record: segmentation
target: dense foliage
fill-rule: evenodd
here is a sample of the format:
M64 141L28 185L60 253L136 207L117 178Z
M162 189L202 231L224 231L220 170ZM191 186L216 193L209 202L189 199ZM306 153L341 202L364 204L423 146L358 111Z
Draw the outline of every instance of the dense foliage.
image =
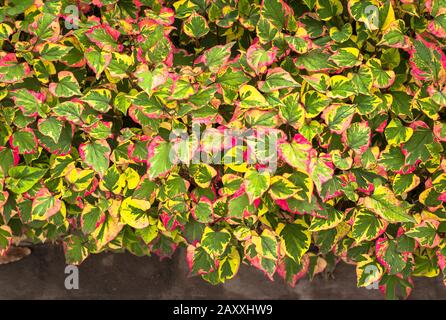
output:
M446 94L446 0L289 0L121 0L70 1L6 0L0 8L0 122L0 253L4 254L16 239L63 242L67 263L80 264L89 254L109 250L127 250L137 255L171 256L179 245L186 247L190 272L216 285L234 277L241 263L250 264L272 279L276 273L293 287L300 278L333 271L339 261L356 264L358 286L371 288L378 283L388 298L407 297L413 286L413 276L446 276L446 208L445 116Z

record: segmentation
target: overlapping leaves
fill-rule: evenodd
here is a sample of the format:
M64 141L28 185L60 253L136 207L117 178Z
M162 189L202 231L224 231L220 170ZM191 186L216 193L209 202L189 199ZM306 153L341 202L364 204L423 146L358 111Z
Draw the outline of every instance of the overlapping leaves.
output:
M446 184L444 159L446 90L446 22L443 1L308 0L296 1L223 0L53 1L11 1L0 9L0 104L0 204L0 253L6 252L15 236L23 234L35 241L62 239L68 263L81 263L90 253L123 248L139 256L155 253L162 257L171 256L179 245L186 247L190 271L217 285L234 277L241 263L253 265L272 279L276 273L293 286L300 278L333 269L340 259L357 265L358 286L369 286L378 281L388 298L405 297L413 286L412 276L443 276L446 280L444 247ZM80 15L70 15L73 4Z

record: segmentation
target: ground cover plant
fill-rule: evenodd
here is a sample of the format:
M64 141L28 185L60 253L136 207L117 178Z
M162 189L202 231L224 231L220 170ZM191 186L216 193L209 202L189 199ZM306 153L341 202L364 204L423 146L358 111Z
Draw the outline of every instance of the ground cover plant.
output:
M180 245L186 248L190 272L216 285L235 277L241 262L262 270L270 280L277 275L293 286L303 277L311 278L320 273L331 274L339 261L356 265L358 287L380 288L388 299L408 297L413 287L413 277L446 277L445 221L446 165L444 154L446 89L446 0L379 1L375 0L178 0L121 0L65 1L5 0L0 8L0 253L6 255L9 248L21 239L62 243L68 264L79 264L91 254L106 250L127 251L137 255L171 256Z

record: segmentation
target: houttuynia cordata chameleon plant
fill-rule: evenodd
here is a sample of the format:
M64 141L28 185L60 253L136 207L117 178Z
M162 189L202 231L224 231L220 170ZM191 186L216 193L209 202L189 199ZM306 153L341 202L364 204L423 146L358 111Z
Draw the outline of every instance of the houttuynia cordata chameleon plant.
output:
M388 298L407 297L413 287L413 277L446 277L446 210L445 108L446 102L446 0L211 0L106 0L80 1L5 0L0 8L0 187L0 250L4 255L15 240L25 237L36 242L46 241L63 242L67 263L80 264L88 255L106 250L126 250L137 255L171 256L179 245L186 248L190 272L216 285L235 277L241 262L262 270L270 280L277 274L293 287L300 278L332 271L340 261L356 265L358 287L379 287Z

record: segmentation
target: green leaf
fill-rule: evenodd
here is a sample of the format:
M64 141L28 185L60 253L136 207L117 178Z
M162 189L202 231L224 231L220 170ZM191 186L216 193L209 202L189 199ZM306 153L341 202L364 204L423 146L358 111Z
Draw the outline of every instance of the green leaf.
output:
M329 31L330 37L335 41L339 43L343 43L345 42L351 37L352 33L352 28L351 24L347 23L343 25L341 29L339 29L336 27L331 27Z
M398 200L391 190L384 186L381 185L377 187L372 195L364 199L364 206L373 212L377 214L387 221L391 223L406 222L415 222L415 219L408 213L410 206L407 202Z
M95 140L97 141L87 143L80 145L79 150L82 160L102 177L106 172L108 168L109 164L109 159L111 151L110 147L106 140Z
M59 22L57 18L54 14L47 12L43 12L43 13L37 20L37 25L35 29L33 29L33 31L37 37L41 39L42 40L51 40L55 35L55 33L58 37L59 33L58 30ZM27 1L24 2L28 2L28 0Z
M66 263L72 265L79 265L88 257L89 253L88 248L84 245L84 241L81 237L74 235L68 235L64 240L63 244L65 255Z
M231 279L237 274L240 264L241 258L236 246L232 246L229 253L222 259L220 261L218 272L222 282L226 280Z
M89 234L93 232L101 222L101 220L105 218L105 214L102 209L98 206L90 205L92 204L88 204L83 208L81 218L81 224L82 230L84 234Z
M88 65L94 72L96 74L96 78L99 78L101 74L109 64L111 61L112 57L111 53L107 52L99 51L93 49L89 50L87 49L85 53L85 57Z
M239 219L243 218L245 212L252 212L253 208L253 204L249 205L249 199L246 193L244 193L240 195L232 198L228 201L228 214L232 217L239 218Z
M12 149L6 148L2 149L4 150L0 150L0 172L6 175L8 172L10 168L12 168L15 164L17 160L17 158L14 153Z
M375 102L375 98L374 100L372 95L371 99L370 97L373 85L373 76L372 72L370 68L362 64L357 72L353 74L352 78L352 82L355 88L356 93L362 94L367 96L362 98L365 99L370 99L372 103ZM357 96L356 95L355 99L359 97Z
M326 159L319 157L311 157L310 159L309 170L311 174L311 177L318 191L322 191L322 185L333 177L333 170L331 162Z
M17 149L20 154L26 154L35 153L37 147L37 143L36 138L32 129L28 128L27 128L20 131L14 132L11 137L11 146L16 149Z
M152 95L155 89L163 84L167 81L167 71L165 65L156 66L153 70L149 70L146 65L140 65L135 73L138 79L138 84L148 95Z
M290 125L297 129L301 127L304 123L305 119L305 110L299 102L297 93L293 93L288 95L281 99L281 103L279 106L279 113L282 118Z
M381 264L387 269L387 273L392 274L397 274L403 271L407 264L406 260L403 255L403 254L398 251L397 244L397 240L390 240L385 238L381 238L376 245L376 255Z
M62 71L58 73L58 78L59 82L55 83L51 83L49 87L49 91L56 97L70 97L78 95L82 95L79 85L77 81L72 72L66 71Z
M375 239L384 232L387 226L386 222L378 218L372 211L365 209L361 209L356 211L354 222L352 226L352 236L358 244L364 241L371 241Z
M83 105L81 103L69 101L64 102L57 105L53 108L53 112L58 116L65 118L66 120L71 122L76 123L82 122L82 113L84 109Z
M56 118L54 117L50 117L46 119L39 119L38 126L39 131L44 135L49 137L56 143L58 142L61 135L62 130L63 126L63 123Z
M285 224L281 223L277 226L276 232L280 237L283 247L287 256L294 260L295 262L299 262L302 257L308 250L310 246L311 238L309 230L307 225L304 220L298 219L292 223Z
M275 176L271 178L271 187L269 191L270 196L275 200L280 200L289 198L295 195L301 188L298 187L286 178L282 176Z
M190 172L198 186L202 188L208 188L210 185L212 179L217 175L217 171L211 166L207 164L203 163L199 163L201 164L192 164L190 167Z
M132 57L126 54L121 54L117 52L112 52L112 59L109 64L106 68L105 72L110 75L113 79L123 79L128 77L128 71L134 62Z
M290 143L283 143L279 145L279 149L281 156L288 164L297 169L304 172L308 171L309 158L311 150L311 146L304 144L297 143L295 140Z
M195 248L194 246L190 245L187 249L187 256L188 262L190 269L192 275L200 274L204 274L212 271L215 267L215 263L213 259L209 253L203 247L199 247Z
M395 193L395 194L400 195L408 192L412 190L419 185L420 181L420 178L416 175L412 173L408 174L396 174L393 181L392 186Z
M388 170L395 170L393 171L400 170L405 164L405 157L403 153L402 152L400 147L387 146L385 150L382 152L380 162Z
M302 97L302 102L305 106L307 114L307 117L313 118L315 117L329 105L331 101L326 95L317 91L312 90L308 90Z
M104 113L108 111L111 107L110 106L111 94L110 90L106 89L92 89L80 99L85 102L89 105L89 106L98 111Z
M268 189L270 185L270 175L267 171L259 172L254 169L246 172L244 177L245 181L244 183L246 188L246 192L248 196L251 204L255 200L261 197Z
M120 216L123 223L127 224L136 229L142 229L148 227L150 223L150 219L148 213L149 208L150 209L151 205L149 201L128 197L122 201L120 209Z
M328 92L327 95L329 98L334 98L345 99L355 94L355 88L352 82L352 80L344 76L340 75L335 75L330 78L330 81L331 91Z
M32 203L32 221L43 221L47 220L58 212L62 209L62 203L60 199L56 198L45 188L42 188L37 194Z
M347 47L345 48L341 48L336 52L334 54L330 59L334 62L340 67L348 67L350 68L355 66L361 64L362 60L362 58L358 49L353 47Z
M200 15L194 12L184 23L183 25L183 29L184 33L190 37L196 38L200 38L206 35L209 31L209 27L205 18L204 18Z
M383 274L382 278L380 282L382 284L385 291L385 298L388 300L396 300L400 298L407 299L412 290L414 286L412 281L410 281L407 277L403 277L399 275L393 275Z
M403 91L393 91L391 92L392 98L392 111L397 115L403 117L401 118L408 117L406 116L412 117L412 113L411 108L413 97L405 92Z
M256 248L257 253L263 258L277 260L278 256L278 244L276 236L271 230L265 229L260 236L252 236L252 240Z
M106 214L105 220L99 225L91 235L96 242L96 246L99 250L116 238L123 227L123 224L120 224L118 218L110 214Z
M274 47L268 50L262 48L262 46L257 43L255 43L248 48L246 55L246 60L249 66L254 70L256 74L261 74L266 72L268 67L274 62L276 55L277 50Z
M158 235L159 231L156 225L150 225L145 228L136 230L136 234L141 237L146 244L150 244L153 240L155 240Z
M8 171L9 176L6 180L6 187L13 192L17 194L21 194L26 192L32 188L39 180L43 178L48 169L43 169L34 167L26 166L17 166L12 168Z
M359 153L363 153L367 149L371 142L371 130L367 122L356 122L349 127L346 132L347 144L350 148Z
M423 162L427 161L431 156L430 150L437 150L441 151L442 147L438 143L434 141L433 132L428 128L418 127L413 133L411 138L405 143L403 148L407 151L406 160L406 164L415 164L419 159Z
M0 228L0 253L2 253L9 248L12 243L13 238L11 228L7 225L1 225Z
M393 23L390 27L383 32L383 35L381 41L377 44L380 45L385 45L387 46L396 48L403 47L406 45L406 38L404 32L405 28L405 24L403 20L397 20L397 23Z
M131 102L127 95L123 92L119 92L115 97L113 101L114 108L115 108L121 112L125 115L127 115L127 112L130 106L131 106Z
M310 224L309 231L319 231L331 229L336 227L340 223L345 219L343 213L330 206L325 206L322 210L318 211L318 216L313 217Z
M40 130L36 131L36 135L40 144L48 151L54 154L62 155L66 155L71 151L71 147L73 135L73 130L70 124L65 123L63 126L57 142L54 141L52 137L43 134ZM47 131L47 134L51 134L55 137L57 137L57 132L51 132Z
M326 71L327 69L331 69L336 67L335 63L330 60L331 55L325 52L320 49L313 49L304 54L300 55L296 60L297 66L310 72Z
M236 70L231 67L227 68L223 74L218 74L215 82L220 84L224 87L238 88L250 80L251 79L247 76L245 74L242 70ZM190 99L190 100L193 99L193 95Z
M218 231L213 231L210 227L206 227L203 234L201 241L201 245L210 255L215 256L221 256L225 252L226 248L230 242L231 236L230 232L225 229Z
M285 35L285 40L288 44L291 49L297 53L302 54L308 52L309 48L309 44L306 40L305 38L297 36L291 36L287 35L286 37Z
M6 56L14 56L14 59L9 60L7 63L3 63L0 66L0 78L2 82L7 83L15 83L23 81L23 79L29 75L29 66L26 62L24 63L17 63L16 59L15 54L10 54Z
M266 19L272 23L279 31L285 26L287 13L286 8L287 5L281 0L272 0L268 1L262 1L261 13L262 17Z
M442 62L443 55L438 51L436 50L435 46L428 46L425 40L421 38L413 41L413 50L411 54L412 68L411 70L413 77L419 80L430 81L438 81L441 72L445 72Z
M90 29L85 35L95 44L102 49L106 51L120 51L118 41L119 36L119 32L107 25L99 25Z
M198 203L193 206L192 210L192 214L193 216L198 222L203 223L209 223L213 221L213 216L214 212L212 202L208 199L206 197L202 197Z
M32 6L34 2L31 0L13 0L7 3L9 4L5 7L7 15L12 16L18 15L22 13L27 9Z
M269 20L261 16L256 26L256 31L260 41L260 43L264 44L274 40L277 36L278 34L278 30L276 26Z
M147 161L148 165L148 173L150 178L156 178L160 176L164 175L170 171L174 165L171 158L172 147L170 143L162 140L160 137L154 139L149 146L149 156Z
M171 98L177 100L186 99L188 98L195 93L195 91L192 85L188 80L179 78L181 79L176 80L174 85L173 88Z
M440 241L440 237L437 232L438 226L439 225L438 221L423 221L422 223L412 228L405 233L405 235L414 239L423 247L432 248L436 247Z
M352 119L355 112L355 108L353 105L343 104L333 104L326 108L323 113L322 117L326 123L329 129L335 133L340 134L346 130L350 124Z
M385 130L385 134L387 141L390 145L399 145L408 141L411 137L413 133L413 129L409 127L404 126L398 118L393 118L387 126Z
M317 0L316 3L316 11L318 15L321 20L329 20L336 16L338 16L342 14L343 10L343 6L340 0Z
M50 42L46 43L40 48L39 52L42 58L48 61L54 61L61 60L71 49L72 48L63 45L54 43L48 43Z
M24 115L29 116L37 116L40 106L43 102L43 95L24 89L19 89L12 92L11 93L13 99L16 106L21 109Z
M231 54L231 49L236 42L230 42L225 45L219 46L215 46L207 50L203 54L198 60L207 66L210 71L214 73L221 69L221 68L225 66Z
M272 92L281 89L292 88L300 86L292 77L288 72L279 67L275 68L269 69L267 73L265 81L259 82L259 90L266 93Z
M367 64L371 69L373 75L374 81L374 86L378 87L379 88L386 88L392 85L395 80L395 74L393 70L384 70L381 65L381 61L375 58L368 60Z
M269 105L265 97L254 87L250 85L244 85L239 88L240 102L240 106L243 108L249 109L257 107L258 108L269 108Z

